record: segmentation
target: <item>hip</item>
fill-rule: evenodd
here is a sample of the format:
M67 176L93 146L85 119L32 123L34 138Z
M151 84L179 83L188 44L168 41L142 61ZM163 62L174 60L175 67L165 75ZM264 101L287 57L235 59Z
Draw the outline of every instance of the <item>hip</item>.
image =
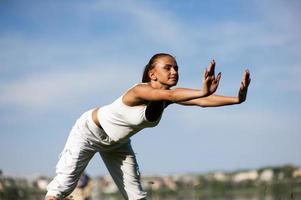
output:
M103 150L110 149L120 146L120 144L111 139L105 131L100 125L95 122L95 117L93 120L93 111L96 112L94 111L98 109L91 109L82 114L80 118L76 121L75 127L74 127L77 133L79 131L80 136L90 144L90 145Z

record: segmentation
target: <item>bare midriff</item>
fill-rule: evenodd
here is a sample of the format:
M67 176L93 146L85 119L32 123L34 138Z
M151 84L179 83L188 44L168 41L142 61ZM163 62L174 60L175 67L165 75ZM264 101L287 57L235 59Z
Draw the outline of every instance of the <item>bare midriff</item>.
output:
M100 108L97 108L93 110L92 113L92 119L95 124L100 128L101 128L101 126L99 122L97 114L99 109Z

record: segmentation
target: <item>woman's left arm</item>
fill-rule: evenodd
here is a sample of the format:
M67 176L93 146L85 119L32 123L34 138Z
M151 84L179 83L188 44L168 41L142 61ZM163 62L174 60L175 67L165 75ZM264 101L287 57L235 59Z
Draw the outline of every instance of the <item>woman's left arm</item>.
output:
M239 104L245 101L247 96L248 87L250 83L251 79L250 78L250 74L249 70L245 70L239 90L238 95L239 96L228 96L214 95L214 94L207 97L195 99L187 101L177 102L178 104L185 105L207 107L212 107L225 106L230 105Z

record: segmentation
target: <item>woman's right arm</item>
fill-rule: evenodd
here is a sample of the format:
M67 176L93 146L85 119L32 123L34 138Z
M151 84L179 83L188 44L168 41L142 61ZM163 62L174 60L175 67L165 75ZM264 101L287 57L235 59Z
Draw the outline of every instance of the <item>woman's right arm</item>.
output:
M131 95L135 100L140 101L164 101L177 102L186 101L194 99L206 97L214 93L218 86L221 76L220 72L216 77L214 72L215 68L215 61L213 60L210 64L208 68L204 71L202 83L202 89L178 88L170 89L166 90L162 89L156 89L146 84L141 84L134 87L131 91Z
M133 88L132 92L133 98L134 96L137 100L154 101L167 101L176 102L185 101L197 98L201 98L209 95L201 90L186 88L175 88L167 90L161 89L155 89L148 85L137 85L137 86Z

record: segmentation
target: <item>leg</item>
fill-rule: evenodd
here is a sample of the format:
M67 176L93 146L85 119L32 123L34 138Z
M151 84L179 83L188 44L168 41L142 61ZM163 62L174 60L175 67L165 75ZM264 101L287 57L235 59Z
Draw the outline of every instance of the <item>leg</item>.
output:
M84 170L88 163L95 153L95 150L90 146L88 142L80 137L80 130L76 128L73 128L70 134L64 149L60 156L60 158L56 167L56 175L52 181L51 181L47 187L48 192L47 192L45 200L50 200L61 199L66 197L73 191L76 186L80 176Z
M146 199L146 192L143 191L141 184L140 178L140 174L137 163L136 158L131 146L130 141L120 147L111 151L104 152L100 152L101 155L112 177L125 199L134 200L142 199Z

